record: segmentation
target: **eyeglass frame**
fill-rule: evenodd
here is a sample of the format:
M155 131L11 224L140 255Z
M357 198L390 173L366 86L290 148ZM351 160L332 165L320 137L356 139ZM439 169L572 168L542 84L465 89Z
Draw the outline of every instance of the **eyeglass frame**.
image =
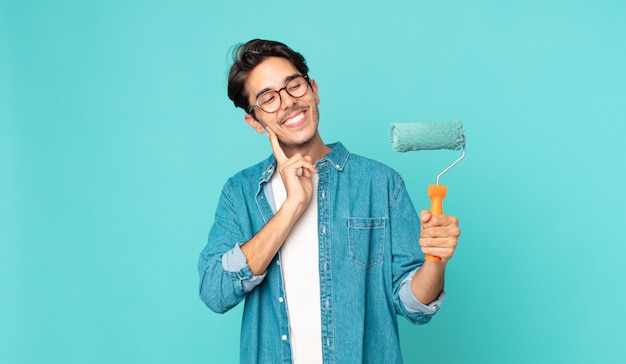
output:
M278 95L280 101L279 105L282 104L282 98L281 91L285 90L284 91L290 96L298 99L306 95L311 85L310 82L309 76L307 75L294 74L293 77L289 78L285 83L284 87L277 90L267 90L258 96L257 95L257 100L255 104L249 107L248 114L252 114L255 107L259 107L263 111L267 113L274 113L278 111L280 107L275 110L271 112L266 111L260 106L259 101L261 97L269 92L276 92ZM301 77L305 79L307 88L305 92L301 96L297 97L292 95L287 89L287 84L298 77Z

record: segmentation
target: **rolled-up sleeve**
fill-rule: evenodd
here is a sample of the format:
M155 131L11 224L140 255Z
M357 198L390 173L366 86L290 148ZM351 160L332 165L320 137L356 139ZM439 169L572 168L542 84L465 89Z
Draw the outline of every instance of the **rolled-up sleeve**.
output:
M253 275L247 263L246 258L241 248L241 244L237 243L234 248L227 252L222 257L222 266L226 272L236 273L240 280L243 290L249 292L262 282L267 273L265 272L261 275Z
M445 296L445 288L434 301L427 305L418 300L413 293L411 286L411 281L417 270L408 275L401 284L399 295L401 301L406 309L410 313L417 313L427 315L434 315L440 308Z
M241 203L235 202L232 198L227 184L222 191L215 214L215 220L209 234L207 243L200 255L198 263L198 270L200 277L199 293L202 300L211 310L220 313L228 311L240 302L258 285L264 280L265 274L256 276L251 272L240 246L251 238L254 232L248 222L242 218L245 208Z

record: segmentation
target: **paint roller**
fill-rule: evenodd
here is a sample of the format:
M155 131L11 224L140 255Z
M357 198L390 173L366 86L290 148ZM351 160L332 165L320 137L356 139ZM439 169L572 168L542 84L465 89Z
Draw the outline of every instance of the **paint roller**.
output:
M461 120L457 120L450 122L424 122L402 123L392 123L390 129L390 138L393 149L397 152L401 152L425 150L435 150L442 149L457 150L462 149L462 155L436 177L436 184L432 184L428 186L428 194L431 199L431 207L430 211L432 215L441 215L443 212L443 201L447 192L447 187L440 184L440 177L447 172L465 157L465 138ZM440 257L430 255L426 255L425 259L431 261L441 261Z

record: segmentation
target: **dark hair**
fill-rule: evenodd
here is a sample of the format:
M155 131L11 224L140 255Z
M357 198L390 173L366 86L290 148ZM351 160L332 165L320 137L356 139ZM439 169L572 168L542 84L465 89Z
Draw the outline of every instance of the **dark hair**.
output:
M304 57L284 44L279 42L259 39L254 39L244 44L240 44L235 47L232 52L233 64L230 70L228 78L228 96L233 102L235 106L244 109L247 113L250 106L247 93L244 87L244 85L249 74L254 68L266 59L270 57L277 57L284 58L291 62L294 66L302 75L307 76L309 70Z

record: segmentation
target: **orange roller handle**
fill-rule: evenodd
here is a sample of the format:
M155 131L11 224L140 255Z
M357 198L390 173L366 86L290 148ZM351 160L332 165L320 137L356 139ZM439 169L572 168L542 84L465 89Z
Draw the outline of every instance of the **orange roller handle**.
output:
M434 216L443 214L443 199L445 198L447 191L447 187L442 185L434 185L432 184L428 186L428 194L431 199L431 204L430 213ZM439 257L426 254L425 259L429 261L439 262L442 259Z

